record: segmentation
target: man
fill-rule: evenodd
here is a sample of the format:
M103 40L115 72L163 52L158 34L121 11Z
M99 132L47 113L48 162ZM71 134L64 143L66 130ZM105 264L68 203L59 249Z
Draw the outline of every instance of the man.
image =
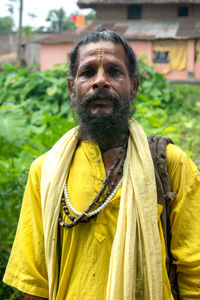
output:
M46 299L67 300L71 299L102 300L142 299L165 300L173 299L165 263L165 246L160 217L163 207L157 204L156 185L153 165L146 136L138 123L129 117L133 114L130 108L131 100L135 98L138 88L138 79L135 54L125 40L117 34L108 30L103 30L90 34L82 39L73 49L70 58L70 67L71 75L68 81L70 96L76 113L80 119L80 124L61 138L48 153L40 157L32 164L24 196L17 233L4 279L6 283L16 287L25 293L25 299ZM178 195L171 205L171 251L174 263L177 267L178 290L180 299L200 299L200 228L199 224L200 206L200 175L191 160L176 146L169 144L167 148L167 164L172 190Z

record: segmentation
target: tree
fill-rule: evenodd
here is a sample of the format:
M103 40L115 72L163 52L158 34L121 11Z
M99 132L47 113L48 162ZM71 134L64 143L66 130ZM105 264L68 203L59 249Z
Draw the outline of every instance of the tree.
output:
M22 22L23 6L23 0L18 0L20 1L19 14L19 21L18 36L18 41L17 56L18 64L22 65L21 64L21 52L22 36Z
M0 17L0 31L11 31L13 27L14 23L12 17L8 16L4 17Z
M62 8L61 8L57 10L56 9L52 10L49 11L46 20L47 22L51 22L49 27L48 30L50 31L59 32L65 30L69 30L76 29L76 26L74 22L71 22L71 19L72 15L77 15L81 14L77 11L72 14L69 16L67 16L65 10ZM95 14L94 12L90 12L85 16L85 20L87 21L95 19Z
M65 25L65 30L69 30L76 29L75 23L71 22L71 14L68 18L67 16L67 21Z
M25 39L32 39L36 37L37 36L37 32L38 30L33 28L32 26L26 25L27 26L23 26L22 29L22 37Z
M20 66L21 62L21 53L22 35L22 24L23 6L23 0L9 0L9 3L7 4L8 8L9 13L10 11L11 17L9 17L12 21L12 25L10 30L12 29L13 25L13 21L14 5L17 3L19 3L19 20L18 35L17 52L17 62Z
M65 26L67 22L67 17L65 12L63 8L61 8L57 10L50 10L48 13L46 20L47 22L51 22L50 29L51 30L53 30L55 32L59 32L63 30L65 30Z
M6 5L8 8L8 10L11 16L13 17L14 11L14 5L16 1L17 0L9 0L7 4Z
M85 16L85 20L88 20L86 21L90 20L94 20L96 16L96 13L95 12L91 12L86 15Z

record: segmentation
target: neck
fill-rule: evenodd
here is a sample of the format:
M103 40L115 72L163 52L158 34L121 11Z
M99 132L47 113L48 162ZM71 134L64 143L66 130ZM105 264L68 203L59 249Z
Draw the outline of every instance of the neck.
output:
M112 141L109 143L100 143L99 146L102 153L106 152L113 149L120 148L123 146L126 135L127 134L122 134L118 141L112 142Z
M121 136L120 143L117 144L119 145L114 145L108 149L104 150L104 151L100 148L104 165L106 173L106 175L108 170L109 170L113 163L115 159L119 154L120 150L124 147L128 148L127 147L128 140L128 136L129 135L125 134ZM121 158L120 162L125 160L126 155L126 151L124 151L123 155ZM114 171L113 176L114 177L116 176L118 169L117 167Z
M119 137L113 136L105 136L100 139L99 137L96 141L96 139L88 134L88 133L83 135L79 133L81 132L79 130L78 139L81 141L93 141L97 143L102 153L103 153L111 149L116 148L121 148L124 143L125 139L128 134L128 129L126 133L122 133Z

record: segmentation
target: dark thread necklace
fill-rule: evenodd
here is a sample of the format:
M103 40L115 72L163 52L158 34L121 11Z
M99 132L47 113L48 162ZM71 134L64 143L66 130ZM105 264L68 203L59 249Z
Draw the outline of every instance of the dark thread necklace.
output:
M70 228L75 226L80 223L89 222L91 218L95 217L109 202L116 192L121 184L122 180L123 168L124 164L124 160L119 164L125 151L126 151L128 143L128 135L126 135L122 146L119 153L110 169L108 170L107 175L104 181L100 190L90 205L85 209L83 213L77 212L71 205L67 191L67 185L65 185L64 191L62 196L61 201L63 208L64 213L68 216L72 223L65 223L60 214L58 222L61 227ZM111 183L109 188L104 197L103 196L106 189L109 184L114 172L114 169L119 165L119 168L117 172L116 176ZM69 211L70 207L73 212L79 216L76 217L72 216ZM91 212L95 205L99 206L95 213ZM69 202L67 207L66 202ZM117 184L118 180L120 183ZM100 201L101 197L103 199Z

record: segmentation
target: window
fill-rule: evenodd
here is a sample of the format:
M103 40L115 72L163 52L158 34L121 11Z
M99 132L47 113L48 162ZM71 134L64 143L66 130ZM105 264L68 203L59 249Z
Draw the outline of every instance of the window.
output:
M154 55L154 57L153 61L156 63L164 64L168 64L169 62L168 56L169 52L170 51L162 51L164 52L158 51L153 51Z
M179 7L178 8L178 16L181 17L187 17L188 15L188 6L181 6Z
M24 52L25 52L26 48L26 44L21 44L21 51Z
M130 20L137 19L141 19L142 9L142 5L128 5L128 19Z

